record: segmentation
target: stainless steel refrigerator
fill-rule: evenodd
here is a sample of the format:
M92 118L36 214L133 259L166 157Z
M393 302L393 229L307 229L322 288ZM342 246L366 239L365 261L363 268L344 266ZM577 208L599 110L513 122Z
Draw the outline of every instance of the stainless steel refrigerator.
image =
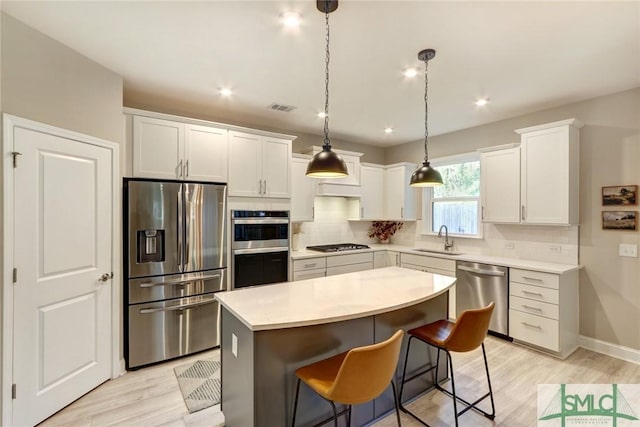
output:
M226 204L226 186L221 184L208 184L130 179L124 179L124 232L125 284L124 288L125 360L129 369L185 355L218 346L220 314L218 302L214 298L214 293L227 290L227 259L225 226Z

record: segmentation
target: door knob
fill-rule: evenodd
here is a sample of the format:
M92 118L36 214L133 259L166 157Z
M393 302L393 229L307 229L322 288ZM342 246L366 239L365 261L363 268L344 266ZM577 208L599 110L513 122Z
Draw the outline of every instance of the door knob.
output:
M107 282L105 281L109 280L113 278L113 272L109 273L105 273L97 280L101 282Z

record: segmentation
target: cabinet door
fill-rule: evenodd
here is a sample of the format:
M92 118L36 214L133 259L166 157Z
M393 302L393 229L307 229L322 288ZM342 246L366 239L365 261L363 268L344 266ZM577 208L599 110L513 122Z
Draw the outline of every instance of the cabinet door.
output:
M400 256L399 252L391 251L386 251L387 262L387 266L400 266Z
M299 158L293 157L291 160L291 206L290 217L292 222L299 221L313 221L314 217L314 199L316 192L316 186L317 180L306 176L306 170L309 159L305 158Z
M324 183L328 183L348 185L360 185L361 183L360 174L361 170L360 161L360 155L352 155L344 153L334 149L334 151L340 155L346 163L348 172L348 176L340 178L324 179L321 181Z
M263 186L262 181L262 160L261 137L256 135L231 131L229 135L228 191L230 196L261 197L262 190Z
M210 127L185 124L185 131L184 179L200 181L216 182L227 183L227 168L228 158L227 154L228 146L228 130Z
M360 219L373 220L379 220L384 219L384 168L361 165L361 192Z
M481 153L481 181L482 215L483 222L504 223L520 223L520 146L506 149Z
M409 170L410 166L403 165L389 168L385 170L385 179L386 183L385 188L385 219L390 220L416 220L415 203L415 190L409 186L409 183L412 170Z
M290 185L290 177L291 141L277 138L264 137L262 143L262 177L263 183L262 194L265 197L278 198L290 198L291 194Z
M134 116L133 121L134 136L133 141L133 176L140 177L167 179L182 179L183 165L182 161L184 141L184 127L182 123L140 116Z
M522 176L522 219L523 223L542 224L569 224L569 202L570 198L569 189L569 126L562 126L522 134Z

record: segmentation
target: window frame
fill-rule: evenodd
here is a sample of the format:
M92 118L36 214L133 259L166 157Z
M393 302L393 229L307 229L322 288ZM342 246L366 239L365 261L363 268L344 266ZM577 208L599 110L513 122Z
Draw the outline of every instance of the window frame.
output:
M455 201L477 201L477 221L478 225L477 234L462 234L449 231L448 235L456 238L479 239L483 239L483 224L482 219L481 196L482 187L479 181L479 196L453 197L433 198L433 187L426 187L422 189L422 226L421 235L436 236L439 234L433 231L432 220L433 222L432 208L434 201L442 202ZM470 152L430 160L431 165L436 169L439 167L475 161L480 162L480 152ZM480 168L480 182L482 179L482 171Z

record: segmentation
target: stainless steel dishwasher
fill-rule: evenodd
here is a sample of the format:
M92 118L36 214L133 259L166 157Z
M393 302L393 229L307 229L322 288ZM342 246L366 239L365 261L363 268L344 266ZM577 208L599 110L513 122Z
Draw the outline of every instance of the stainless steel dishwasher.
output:
M493 301L495 306L489 328L490 333L505 338L509 337L508 322L508 268L499 266L469 262L457 261L456 266L456 313L458 317L463 311L468 309L484 307Z

